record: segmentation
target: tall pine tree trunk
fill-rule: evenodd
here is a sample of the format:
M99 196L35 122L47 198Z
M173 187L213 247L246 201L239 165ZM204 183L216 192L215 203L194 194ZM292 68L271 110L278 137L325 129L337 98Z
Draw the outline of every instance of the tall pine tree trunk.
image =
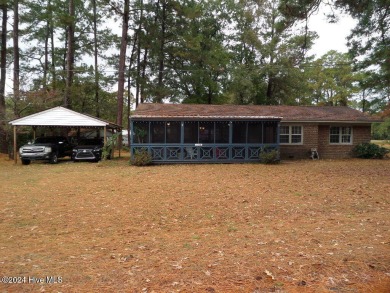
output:
M140 58L141 50L140 45L141 47L141 32L143 20L143 0L141 0L140 5L140 12L139 23L137 31L134 40L133 50L134 52L134 47L137 46L137 67L136 84L136 95L135 97L136 107L137 109L139 103L139 99L140 85L139 87L140 79Z
M75 9L74 0L69 0L69 14L68 35L66 65L66 87L64 101L64 107L72 109L71 93L73 81L74 73L74 44L75 22Z
M46 91L47 89L48 78L49 70L49 50L50 30L50 25L51 19L48 18L46 22L46 31L44 49L44 55L45 53L44 59L44 63L43 82L43 87ZM49 10L50 8L50 2L49 0L46 9Z
M166 2L162 0L162 12L161 25L161 29L159 55L159 63L158 84L158 91L156 99L157 104L158 103L162 103L163 100L165 96L164 89L163 79L164 73L164 53L165 45L166 23Z
M131 114L131 95L132 97L131 90L131 72L133 67L135 50L136 50L136 45L138 36L138 32L136 32L134 36L133 46L132 47L132 51L130 55L130 61L128 69L127 89L127 117L129 118ZM127 121L128 146L130 146L131 141L130 130L131 126L130 125L130 121L128 118ZM137 100L136 102L136 107L137 105Z
M51 0L49 0L48 3L48 8L50 12L50 18L48 27L49 31L49 35L51 47L51 65L52 83L52 87L54 91L56 88L57 83L57 79L55 67L56 60L55 53L55 44L54 37L53 18L52 13L53 15Z
M149 52L147 48L146 47L144 54L144 58L142 64L142 69L141 82L142 80L140 92L141 99L141 103L144 103L145 94L144 96L145 88L146 73L146 69L148 58L148 54Z
M47 29L46 33L44 47L44 59L43 78L43 87L46 91L47 88L47 84L49 67L49 45L49 31L47 26L46 31ZM48 26L48 21L47 24Z
M6 111L5 104L5 93L6 71L6 61L7 39L7 17L8 19L7 10L7 4L2 4L0 8L2 12L2 21L1 40L0 63L1 68L0 73L0 153L7 153L8 151L6 136L6 131L5 127L6 123L6 119L5 115Z
M140 59L141 57L141 48L140 50L141 43L140 38L138 38L137 53L137 67L136 84L136 107L138 107L138 104L141 103L139 95L140 95L140 81L141 63Z
M125 65L126 57L126 52L128 41L128 37L129 15L129 0L124 0L124 7L122 19L122 31L121 42L119 62L118 86L117 99L117 119L116 123L122 127L123 113L124 93L125 75L125 71L126 63Z
M100 117L100 111L99 90L99 81L98 60L98 51L97 30L97 17L96 0L92 0L93 8L93 27L94 33L93 31L94 37L94 41L93 39L94 45L94 63L95 71L94 69L95 81L94 89L95 91L95 100L96 106L95 104L96 110L96 117Z
M273 69L274 58L274 54L273 50L276 48L272 48L271 47L269 59L270 58L269 64L270 66L268 74L267 90L266 95L266 104L269 105L275 104L274 91L274 87L275 79ZM271 32L270 36L271 42L273 42L275 35L276 16L272 14Z
M14 102L14 114L17 118L20 115L18 107L19 107L20 93L20 83L19 74L20 70L19 53L19 0L14 0L14 9L13 37L13 42L14 46L13 50L14 60L13 86Z

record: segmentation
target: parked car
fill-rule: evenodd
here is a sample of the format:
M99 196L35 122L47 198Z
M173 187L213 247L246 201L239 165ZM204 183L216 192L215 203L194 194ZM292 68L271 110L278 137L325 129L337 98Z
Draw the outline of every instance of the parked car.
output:
M78 146L74 147L72 153L72 160L75 161L94 161L96 162L101 160L102 158L103 149L104 143L103 139L99 138L85 138L80 140Z
M21 159L23 165L27 165L31 163L32 160L46 160L53 164L57 163L59 158L71 156L73 146L69 142L67 138L62 136L50 136L46 137L42 137L36 138L32 144L28 144L20 147L19 151L19 155Z

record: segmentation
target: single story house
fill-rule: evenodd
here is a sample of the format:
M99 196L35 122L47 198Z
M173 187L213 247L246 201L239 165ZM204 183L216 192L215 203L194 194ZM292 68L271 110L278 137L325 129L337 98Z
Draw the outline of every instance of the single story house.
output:
M218 105L196 104L145 104L139 105L130 119L131 129L131 154L142 149L146 149L151 153L154 162L241 162L258 160L259 152L264 149L279 149L281 159L295 159L310 158L313 148L317 151L320 158L346 158L351 157L353 148L358 144L371 141L371 123L381 121L371 116L349 107L329 106L274 106L252 105Z

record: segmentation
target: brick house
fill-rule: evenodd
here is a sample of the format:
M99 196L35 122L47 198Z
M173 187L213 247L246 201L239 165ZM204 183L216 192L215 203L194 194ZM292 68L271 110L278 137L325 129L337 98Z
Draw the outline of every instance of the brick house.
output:
M141 149L147 149L152 155L154 162L226 162L257 161L260 150L272 148L280 150L281 159L299 159L310 158L312 148L317 149L320 158L351 158L353 146L363 142L369 142L371 138L371 123L381 121L366 114L348 107L316 106L273 106L251 105L217 105L195 104L140 104L130 119L131 129L131 150L132 154Z

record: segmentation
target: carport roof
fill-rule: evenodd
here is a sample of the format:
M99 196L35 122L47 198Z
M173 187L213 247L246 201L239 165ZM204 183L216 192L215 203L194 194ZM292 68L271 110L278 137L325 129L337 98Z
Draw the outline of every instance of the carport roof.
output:
M18 119L8 122L14 126L45 126L68 127L101 127L122 128L115 124L81 113L59 106Z

